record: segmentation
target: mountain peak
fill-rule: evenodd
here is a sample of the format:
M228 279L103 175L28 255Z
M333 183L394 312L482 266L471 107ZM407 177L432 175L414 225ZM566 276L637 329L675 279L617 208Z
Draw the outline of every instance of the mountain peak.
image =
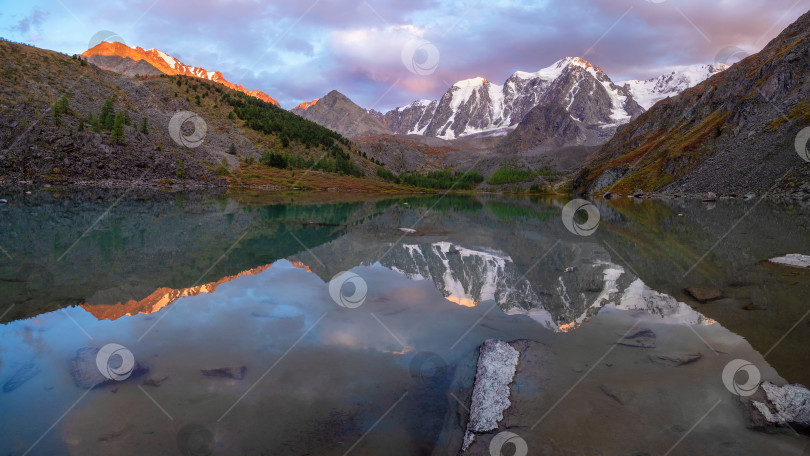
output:
M332 90L328 94L309 103L303 103L291 110L291 112L339 133L349 138L354 138L369 134L388 134L392 133L385 126L378 117L357 105L347 97L336 90Z
M316 98L309 102L303 102L298 105L293 109L295 110L305 110L315 105L316 105L320 98Z
M587 69L588 68L594 68L599 71L602 71L601 67L594 65L590 62L580 57L566 57L566 58L557 63L563 62L570 66L575 66Z
M117 57L121 59L129 59L136 62L142 61L147 63L163 74L191 76L207 80L221 84L232 89L267 102L279 105L278 101L261 91L255 90L247 90L243 86L227 81L220 71L211 71L201 68L187 65L166 53L155 48L147 50L136 46L132 47L119 42L102 42L81 54L89 61L105 69L116 71L98 57Z
M488 82L486 78L480 77L476 77L474 78L467 79L456 82L453 86L458 87L464 89L476 87L480 86Z

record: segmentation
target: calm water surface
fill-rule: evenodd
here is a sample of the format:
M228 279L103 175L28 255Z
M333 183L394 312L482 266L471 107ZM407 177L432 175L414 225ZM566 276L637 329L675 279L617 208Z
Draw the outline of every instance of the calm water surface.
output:
M127 194L107 213L120 191L5 188L9 204L0 207L0 379L1 455L80 455L203 454L290 455L457 454L467 417L478 347L487 338L531 341L518 370L504 423L527 442L530 454L804 454L809 439L794 434L770 435L747 430L741 410L720 377L727 362L739 358L753 363L766 381L810 384L809 273L768 264L767 259L789 253L810 254L810 208L793 204L723 200L711 205L693 201L618 201L597 204L601 221L593 236L578 236L566 230L560 215L567 200L494 197L354 198L305 195L296 197L153 192ZM76 381L77 353L114 343L125 347L139 367L133 375L89 388ZM721 291L724 297L701 305L683 290L696 285ZM619 343L625 335L643 330L653 333L640 348ZM487 454L491 436L482 435L467 454ZM666 359L699 353L698 361L676 367ZM124 359L113 355L110 366L118 368Z

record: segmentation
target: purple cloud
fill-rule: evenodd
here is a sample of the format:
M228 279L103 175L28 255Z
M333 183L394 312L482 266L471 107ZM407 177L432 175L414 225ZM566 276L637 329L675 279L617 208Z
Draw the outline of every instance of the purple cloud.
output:
M113 2L96 3L73 0L65 4L83 24L77 24L55 0L34 0L34 13L7 27L27 41L30 30L41 27L49 11L60 12L47 18L51 25L59 17L59 27L46 27L54 33L44 37L43 46L70 53L84 51L80 48L98 28L119 32L130 45L162 49L189 64L220 71L233 82L266 92L288 107L319 97L336 88L364 107L386 110L421 98L438 98L456 80L480 76L500 84L515 70L535 71L567 56L581 56L604 69L614 80L653 77L677 66L711 62L722 48L733 45L755 53L806 10L789 0L726 0L718 3L701 0L667 0L659 4L641 0L600 1L596 0L483 1L439 0L309 0L302 1L200 0ZM427 74L416 74L403 63L402 50L413 38L429 42L439 53L438 65Z

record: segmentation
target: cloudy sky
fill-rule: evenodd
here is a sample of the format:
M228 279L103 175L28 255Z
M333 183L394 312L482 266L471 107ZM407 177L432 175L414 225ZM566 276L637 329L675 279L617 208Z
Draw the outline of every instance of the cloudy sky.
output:
M733 45L749 53L756 52L810 7L810 0L541 0L152 0L118 1L54 0L0 1L0 37L70 54L84 52L94 34L105 29L117 33L128 45L161 49L188 64L222 72L230 81L267 92L287 108L337 89L364 107L383 111L420 99L437 99L454 81L479 76L500 84L516 70L536 71L566 56L580 56L603 68L614 81L658 76L679 66L712 62L723 49Z

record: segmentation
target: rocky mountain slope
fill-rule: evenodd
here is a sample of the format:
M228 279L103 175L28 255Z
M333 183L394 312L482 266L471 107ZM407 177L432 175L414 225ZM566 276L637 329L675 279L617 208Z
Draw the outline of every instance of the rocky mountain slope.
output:
M391 132L383 125L381 121L337 91L333 90L321 98L302 104L291 110L293 113L339 133L349 138L354 138L369 134L390 134Z
M192 76L221 84L229 88L249 95L278 106L279 102L260 90L250 90L226 80L222 73L188 65L165 53L156 49L145 50L139 47L131 47L119 42L102 42L81 54L89 61L102 68L129 76L162 74Z
M667 74L645 80L630 80L617 83L618 86L626 86L638 104L648 111L657 102L666 98L676 96L685 90L694 86L714 75L729 68L725 63L715 63L691 66Z
M810 164L801 158L795 147L798 132L810 124L810 82L806 75L810 60L810 13L806 13L760 51L676 97L661 101L629 125L620 130L587 164L574 180L574 189L591 193L602 192L629 193L637 189L670 193L711 191L717 193L767 192L773 186L782 189L798 187L810 177Z
M385 124L395 132L403 134L418 134L449 139L485 132L496 135L505 133L519 124L527 113L536 106L543 104L562 103L564 109L572 109L572 114L581 116L584 122L600 122L604 124L624 123L641 112L627 89L614 85L601 69L578 57L568 57L534 73L518 72L509 77L503 85L494 84L481 77L456 82L439 101L422 100L386 113L384 117ZM592 112L607 112L597 118L586 117Z
M213 185L223 185L244 159L256 160L267 150L275 150L288 156L321 157L327 161L338 159L324 156L326 151L346 157L371 176L378 166L363 158L350 142L336 133L294 115L272 104L199 78L166 75L132 78L104 70L79 58L0 40L4 84L0 85L0 181L95 182ZM172 119L179 111L188 111L203 122L205 129L201 143L188 146L179 137L187 137L197 130L188 121L172 132ZM270 130L260 119L272 121Z

